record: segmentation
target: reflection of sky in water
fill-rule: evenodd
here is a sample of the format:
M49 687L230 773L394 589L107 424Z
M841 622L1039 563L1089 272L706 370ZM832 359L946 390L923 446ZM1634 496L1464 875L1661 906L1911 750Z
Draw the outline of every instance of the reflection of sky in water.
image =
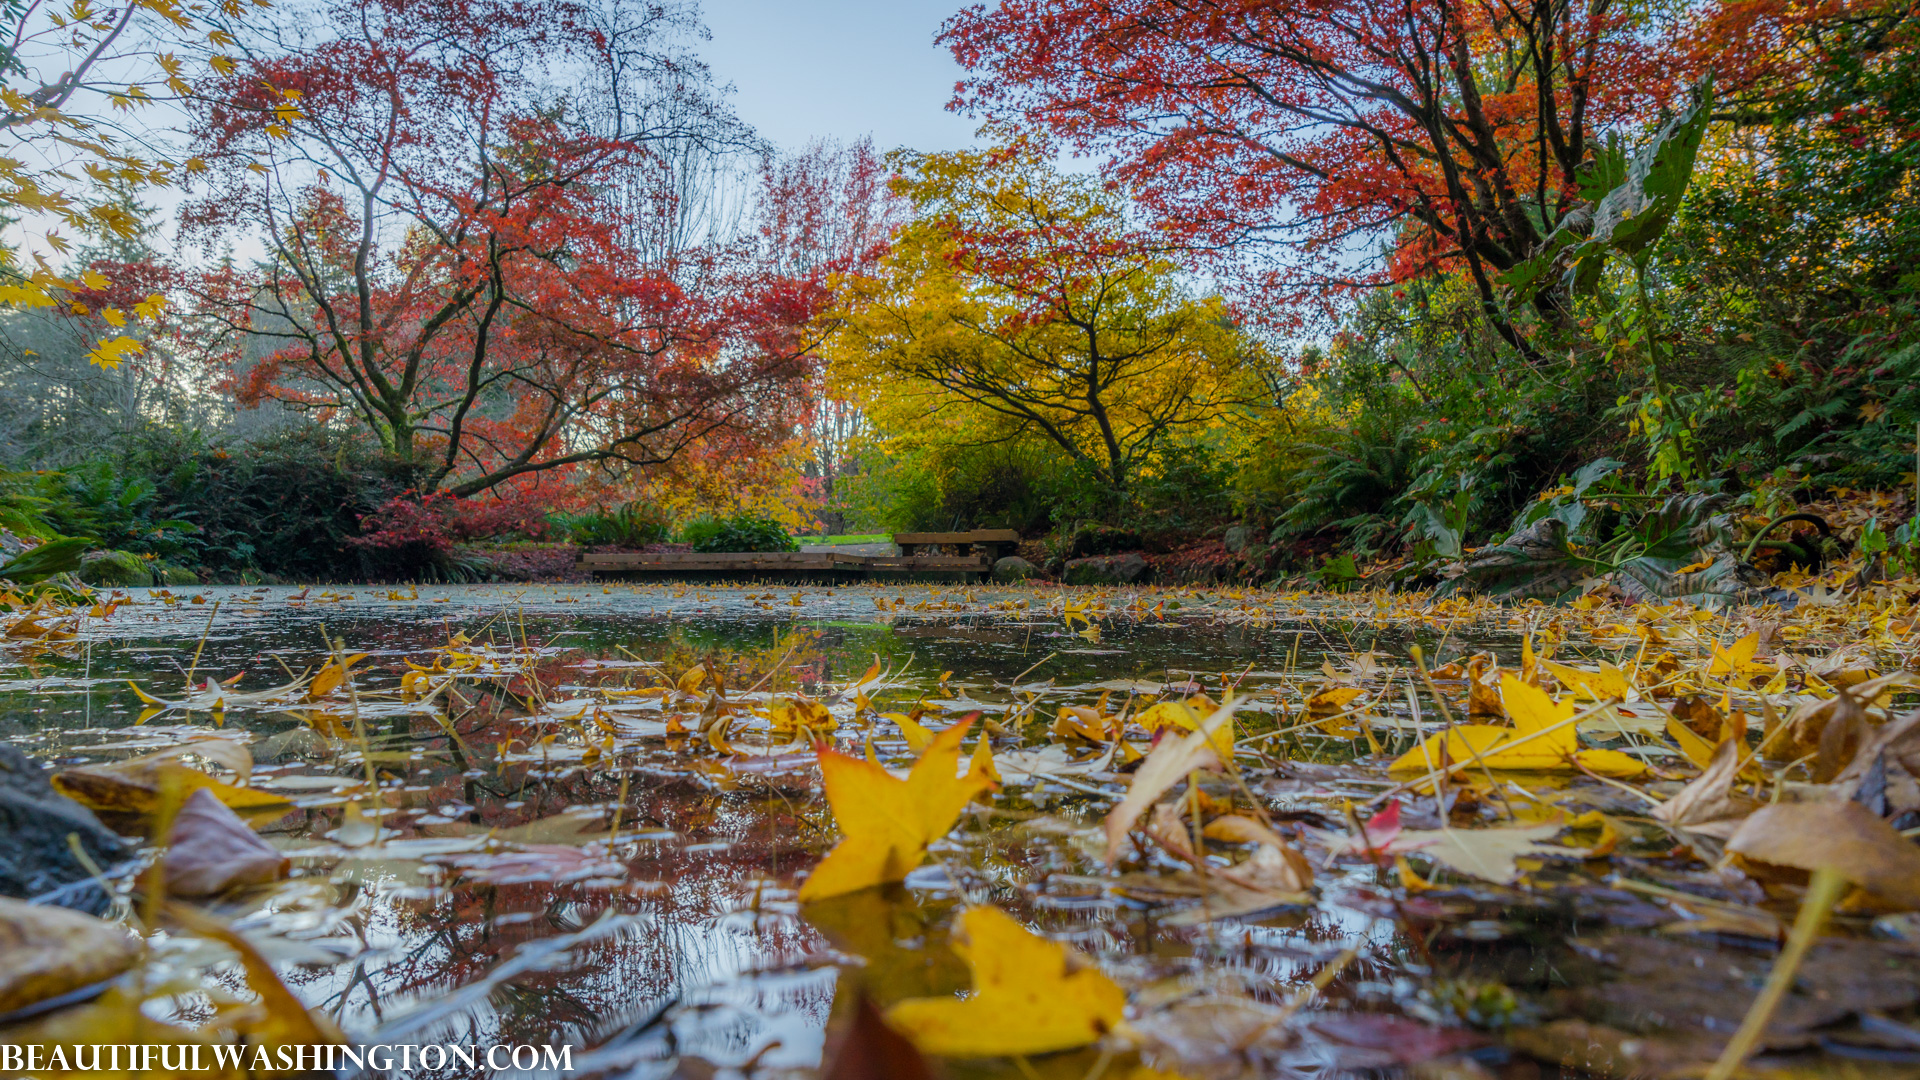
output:
M712 753L669 752L656 737L625 751L632 784L614 857L627 868L625 882L462 882L444 864L494 829L552 828L527 840L605 853L618 782L611 770L580 770L556 748L546 781L528 780L528 768L463 771L445 750L378 760L406 780L386 793L390 846L349 852L324 838L342 825L339 796L317 785L283 788L300 808L264 833L293 855L302 875L271 897L227 902L222 912L259 940L303 1000L334 1015L352 1035L416 1042L559 1043L600 1047L589 1060L616 1076L668 1076L679 1053L729 1066L804 1067L818 1064L829 1014L850 1007L849 985L886 1000L965 989L965 971L942 946L946 922L964 894L1007 907L1137 983L1168 979L1271 986L1270 997L1311 976L1347 943L1360 943L1370 978L1392 980L1393 923L1333 901L1252 923L1176 930L1157 925L1142 905L1090 888L1052 892L1033 885L1037 867L1098 873L1060 839L1033 832L983 848L980 832L958 834L940 850L967 871L958 885L937 865L916 873L909 890L799 917L790 884L834 838L808 772L741 777L695 767ZM553 650L541 671L553 698L589 697L613 684L651 679L633 660L669 659L672 674L709 651L739 656L745 670L772 670L771 689L819 694L850 683L878 657L889 672L890 709L925 694L996 715L1036 691L1052 707L1198 678L1215 695L1224 671L1255 689L1352 647L1339 631L1300 625L1238 626L1208 618L1198 603L1166 625L1107 618L1095 646L1044 611L1054 593L944 587L815 588L588 587L454 588L349 588L289 605L290 589L203 588L208 604L143 602L82 626L79 644L0 663L0 735L60 763L115 759L208 731L206 715L174 711L128 733L142 707L125 680L168 696L190 666L198 679L241 676L235 691L265 690L324 660L323 633L370 657L356 670L363 693L391 693L409 658L422 663L457 630L482 643L530 642ZM262 784L288 773L359 776L355 757L316 743L287 709L233 707L225 723L254 732ZM375 750L445 746L433 719L415 710L369 701L364 711ZM1060 791L1009 805L1091 826L1105 807ZM881 615L875 596L954 606L946 610ZM510 720L538 731L564 728L519 710ZM1301 1076L1324 1071L1309 1055L1286 1066ZM1025 614L982 610L1011 599L1030 602ZM1403 652L1368 629L1360 645ZM482 746L498 733L476 725L469 737ZM644 701L621 715L658 716ZM879 737L881 753L899 753L897 739Z

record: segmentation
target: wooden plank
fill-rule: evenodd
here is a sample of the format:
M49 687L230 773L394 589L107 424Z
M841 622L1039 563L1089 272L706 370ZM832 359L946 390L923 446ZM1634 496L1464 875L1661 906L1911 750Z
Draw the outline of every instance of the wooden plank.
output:
M581 557L579 565L584 568L623 569L627 568L740 569L830 569L838 567L856 569L863 563L863 556L828 552L774 553L640 553L620 552L616 553L587 553Z
M983 543L1017 543L1020 539L1019 532L1009 529L977 530L962 532L926 532L893 534L892 541L899 545L945 545Z
M865 568L871 570L902 571L926 570L985 571L991 569L991 560L984 556L947 556L918 555L905 557L871 557L867 559Z

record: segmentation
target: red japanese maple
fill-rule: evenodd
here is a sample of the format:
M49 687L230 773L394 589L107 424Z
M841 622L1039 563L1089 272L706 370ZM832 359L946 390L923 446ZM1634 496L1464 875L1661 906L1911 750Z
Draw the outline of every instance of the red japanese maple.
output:
M1490 320L1513 343L1525 345L1498 304L1497 276L1532 253L1578 202L1574 179L1596 131L1643 117L1666 101L1675 85L1661 38L1633 6L1601 0L1005 0L994 7L975 6L950 19L942 38L972 74L959 88L955 104L993 120L1032 127L1082 150L1108 152L1110 173L1131 186L1179 239L1200 249L1263 257L1257 276L1267 301L1291 304L1439 270L1464 272L1478 291ZM1557 311L1559 296L1547 289L1536 302Z
M811 312L805 286L740 263L735 252L678 252L671 262L643 262L629 241L634 223L616 196L653 171L645 136L597 134L557 87L573 72L609 61L610 43L586 12L560 0L338 0L316 28L310 9L263 24L247 44L254 58L230 75L195 116L196 150L207 165L203 195L183 213L188 227L213 238L250 234L264 241L269 256L257 272L226 269L206 280L201 308L232 333L235 388L241 398L352 417L374 433L421 490L470 495L531 474L591 465L615 469L666 465L698 443L750 456L795 422L796 394L810 368L810 344L796 330Z

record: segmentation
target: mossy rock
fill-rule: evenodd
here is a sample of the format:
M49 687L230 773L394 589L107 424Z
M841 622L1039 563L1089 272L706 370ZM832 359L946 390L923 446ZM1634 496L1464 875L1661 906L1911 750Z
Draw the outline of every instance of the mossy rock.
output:
M154 564L152 570L158 584L170 586L197 586L202 584L200 576L189 568L165 564Z
M154 576L144 560L128 552L110 550L90 552L83 556L77 575L84 582L92 586L113 588L148 587L154 585Z

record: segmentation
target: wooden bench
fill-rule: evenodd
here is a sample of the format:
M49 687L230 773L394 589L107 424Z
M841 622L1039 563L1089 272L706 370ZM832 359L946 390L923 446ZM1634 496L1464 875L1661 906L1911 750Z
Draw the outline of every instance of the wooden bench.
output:
M990 529L956 532L917 532L893 534L892 538L904 558L939 552L942 548L952 548L955 555L986 556L989 569L994 560L1014 553L1020 539L1018 532L1010 529Z

